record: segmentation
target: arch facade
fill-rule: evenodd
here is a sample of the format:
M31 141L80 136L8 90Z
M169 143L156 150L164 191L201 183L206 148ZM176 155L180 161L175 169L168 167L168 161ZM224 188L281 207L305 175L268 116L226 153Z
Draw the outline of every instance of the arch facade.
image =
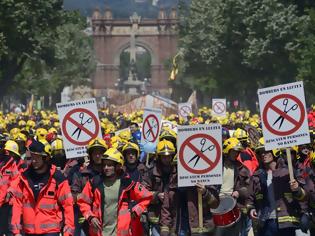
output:
M114 19L110 10L106 9L103 15L99 10L94 11L92 18L92 27L94 47L97 60L97 67L93 79L93 88L96 90L113 90L117 89L116 85L119 78L119 70L120 56L124 49L130 47L133 36L135 45L145 48L151 54L151 73L150 90L157 91L168 90L168 85L169 71L164 68L165 61L170 59L176 54L178 35L177 33L178 21L175 8L172 10L168 16L164 10L161 10L157 19L143 19L135 13L128 19Z

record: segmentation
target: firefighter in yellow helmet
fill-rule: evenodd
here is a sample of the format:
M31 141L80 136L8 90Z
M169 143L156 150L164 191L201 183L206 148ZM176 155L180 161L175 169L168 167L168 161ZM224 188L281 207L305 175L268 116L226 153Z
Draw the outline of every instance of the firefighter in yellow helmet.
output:
M73 193L75 204L76 202L77 196L81 193L85 185L89 181L94 177L102 172L102 161L101 159L103 155L108 148L104 140L100 138L95 138L88 143L87 149L89 161L89 165L80 169L80 171L74 174L72 180L71 189L72 195ZM81 225L78 222L82 216L79 212L79 209L77 205L75 205L75 212L78 216L76 220L76 233L80 234L81 228L88 236L88 230L89 226L87 221L83 221Z
M141 182L142 180L143 175L147 169L146 168L143 164L139 162L140 151L139 146L135 143L129 142L123 147L122 151L125 161L125 172L130 176L132 180L136 181Z
M67 161L64 148L63 146L63 142L60 138L56 138L51 144L52 150L52 162L58 169L63 170L65 166Z
M24 134L20 132L21 133L18 133L15 137L14 141L16 141L18 143L19 147L19 152L22 159L24 160L26 156L26 148L27 136Z
M121 153L115 148L109 148L104 154L102 158L102 165L103 167L102 174L97 176L87 183L78 201L81 210L84 216L88 221L90 226L88 235L136 235L143 235L142 229L140 221L136 221L146 209L152 198L152 194L138 182L132 181L128 175L122 175L121 170L121 166L123 163L123 158Z
M46 136L48 133L48 131L46 129L42 128L38 128L35 133L36 140L40 142L45 142L46 140Z
M155 165L146 172L143 177L143 185L149 190L153 192L153 200L150 205L148 209L148 219L152 232L160 233L159 221L161 216L161 205L163 202L165 194L168 190L170 181L171 179L176 178L176 169L172 162L176 153L176 150L172 142L164 139L158 142L156 150L157 157Z
M279 150L266 150L263 138L259 140L260 145L255 150L260 160L260 165L258 170L252 175L253 187L252 197L248 199L248 204L250 207L249 214L252 219L258 219L264 224L258 230L258 235L265 235L265 232L273 232L273 235L296 235L295 232L297 226L305 231L307 227L305 223L305 216L302 215L301 206L307 206L307 203L301 203L305 201L305 191L297 180L290 181L288 169L285 163L286 158L283 154L279 155ZM288 205L288 198L290 202ZM300 222L298 225L295 223Z
M244 130L240 128L237 128L233 134L233 137L239 140L244 149L238 157L238 161L239 161L250 170L251 174L253 174L256 170L257 169L259 164L255 153L249 146L249 138L248 133Z
M165 131L164 129L160 135L159 139L162 140L167 140L173 143L173 144L176 149L177 143L177 133L174 131L170 129L165 129Z
M4 148L0 156L0 174L1 178L0 193L0 235L11 235L9 228L10 223L11 225L11 218L10 216L12 212L12 206L9 202L10 194L8 195L7 193L12 183L16 181L19 177L19 172L14 159L13 156L14 155L18 156L19 154L18 146L13 140L7 140L3 148Z
M4 149L8 154L9 155L13 158L17 167L20 172L23 172L28 166L26 162L22 159L21 160L21 155L19 151L19 147L18 143L12 140L8 140L5 145Z

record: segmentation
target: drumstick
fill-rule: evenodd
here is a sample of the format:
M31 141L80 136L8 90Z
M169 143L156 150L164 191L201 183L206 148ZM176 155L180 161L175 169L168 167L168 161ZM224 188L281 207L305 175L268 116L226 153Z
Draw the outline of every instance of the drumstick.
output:
M149 167L149 158L150 154L148 152L146 155L146 167Z
M292 162L291 153L290 148L286 148L287 160L288 164L288 168L290 179L290 181L293 181L294 179L293 171Z
M202 199L202 195L201 191L198 191L198 205L199 221L199 228L202 229L203 227L203 210Z

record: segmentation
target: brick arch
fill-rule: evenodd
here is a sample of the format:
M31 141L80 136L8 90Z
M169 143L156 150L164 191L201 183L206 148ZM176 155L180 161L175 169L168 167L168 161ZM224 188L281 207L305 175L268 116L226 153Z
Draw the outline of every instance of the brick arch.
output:
M175 56L177 48L177 41L178 37L177 30L178 20L174 11L168 16L165 12L161 11L157 19L143 19L140 17L130 17L130 19L114 19L110 11L107 9L103 15L98 11L94 12L92 19L92 34L96 58L98 62L96 70L93 76L93 89L100 90L100 94L105 94L101 91L116 90L115 84L119 76L119 65L121 52L126 48L130 46L130 37L131 33L136 32L136 45L143 47L151 54L151 90L156 91L168 90L168 83L169 71L164 66L165 61Z
M149 44L144 41L138 40L136 42L136 46L140 46L144 48L150 53L151 59L151 65L157 65L158 63L157 53L155 51ZM116 51L116 52L114 55L114 65L120 65L120 56L123 51L129 47L130 47L130 42L128 41L129 42L125 42L120 45Z

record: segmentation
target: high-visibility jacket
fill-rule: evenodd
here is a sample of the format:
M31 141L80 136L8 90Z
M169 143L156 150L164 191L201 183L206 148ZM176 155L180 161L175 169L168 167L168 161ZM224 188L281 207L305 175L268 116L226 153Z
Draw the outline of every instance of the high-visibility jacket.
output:
M21 232L21 230L27 234L37 234L56 233L61 232L63 226L63 232L65 236L69 236L74 235L74 224L73 199L68 182L61 172L57 170L55 166L52 165L50 169L50 175L47 183L40 191L36 201L31 187L30 172L34 170L29 169L22 173L17 184L14 186L13 193L13 206L11 227L13 235Z
M6 200L6 196L9 188L11 184L14 180L18 178L19 174L19 172L15 162L13 158L11 157L7 157L8 159L0 168L0 207L4 204Z
M145 188L140 183L132 181L129 176L125 176L121 178L121 184L119 192L118 201L117 224L117 236L142 236L142 226L138 224L134 224L133 220L131 218L131 212L134 212L138 218L146 209L152 199L152 193ZM103 211L105 202L104 201L104 189L103 180L101 176L97 176L91 181L87 182L82 192L78 198L78 204L83 215L88 221L90 223L92 218L96 217L102 224L104 212ZM102 236L102 231L95 231L95 229L90 226L89 232L89 236ZM134 200L134 204L129 204L133 202Z
M25 171L28 167L27 163L22 159L15 161L16 163L17 169L18 167L19 172L21 172Z
M237 158L237 160L243 164L246 167L250 170L251 175L256 171L259 165L259 163L257 159L256 155L251 148L248 147L244 150L243 150Z

